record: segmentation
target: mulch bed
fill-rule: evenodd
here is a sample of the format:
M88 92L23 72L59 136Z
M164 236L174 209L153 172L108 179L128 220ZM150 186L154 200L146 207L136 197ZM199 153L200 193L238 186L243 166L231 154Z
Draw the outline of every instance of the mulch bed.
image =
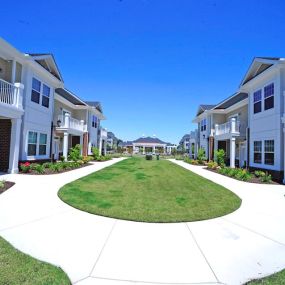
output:
M252 178L251 179L247 181L243 181L235 178L233 177L228 176L220 173L216 170L207 168L208 167L203 168L205 169L212 172L216 173L220 175L234 179L238 181L246 182L250 183L259 184L276 185L284 185L281 183L277 183L279 182L274 181L268 182L270 183L263 182L258 178L253 175L255 174L252 174Z
M16 184L14 182L6 181L4 183L4 187L2 188L0 188L0 194L1 194L6 191L14 185Z
M58 174L67 172L78 169L88 166L92 165L91 163L87 163L85 164L84 164L78 167L74 168L70 168L62 169L58 171L54 171L48 168L46 168L44 173L39 173L34 170L29 170L31 171L26 173L24 172L19 172L19 174L28 175L47 175Z

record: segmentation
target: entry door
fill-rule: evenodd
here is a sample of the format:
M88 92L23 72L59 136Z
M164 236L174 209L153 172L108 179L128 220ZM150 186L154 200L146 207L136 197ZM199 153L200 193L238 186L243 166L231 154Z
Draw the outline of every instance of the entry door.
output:
M218 141L218 149L223 149L225 153L226 155L227 153L227 142L225 141Z
M246 163L247 159L246 147L246 143L244 142L242 143L240 143L239 150L239 162L240 166L239 164L240 167L244 167Z
M11 128L11 120L5 119L0 119L0 171L2 171L6 172L9 168L9 162L10 148Z

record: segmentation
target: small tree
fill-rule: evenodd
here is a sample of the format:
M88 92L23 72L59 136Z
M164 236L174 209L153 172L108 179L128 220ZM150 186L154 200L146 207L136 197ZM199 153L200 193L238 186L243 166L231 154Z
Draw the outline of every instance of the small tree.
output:
M225 151L223 149L219 149L219 150L214 151L214 154L215 160L219 166L224 166L225 164Z
M207 160L205 153L205 150L202 148L201 147L198 151L197 158L198 162L201 164L205 161Z
M94 160L98 160L100 156L99 149L96 147L92 147L91 149L94 159Z
M81 159L82 159L81 152L81 146L80 144L76 144L78 145L74 145L76 146L70 149L68 159L73 161L77 161Z

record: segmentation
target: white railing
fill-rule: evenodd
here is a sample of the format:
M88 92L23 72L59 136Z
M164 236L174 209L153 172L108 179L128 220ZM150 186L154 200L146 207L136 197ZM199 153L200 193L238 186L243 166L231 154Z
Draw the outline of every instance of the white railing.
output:
M100 136L104 138L107 138L107 130L101 127L100 130Z
M12 84L2 79L0 79L0 103L1 103L19 108L23 107L22 106L22 93L23 85L20 83L18 83Z
M72 117L69 116L71 115L67 113L64 115L59 115L58 118L57 124L57 128L71 129L81 131L83 132L86 131L86 127L84 124L84 120L78 120Z
M231 134L239 134L240 132L240 122L235 119L233 119L223 124L216 124L215 127L215 134L216 136L220 135Z

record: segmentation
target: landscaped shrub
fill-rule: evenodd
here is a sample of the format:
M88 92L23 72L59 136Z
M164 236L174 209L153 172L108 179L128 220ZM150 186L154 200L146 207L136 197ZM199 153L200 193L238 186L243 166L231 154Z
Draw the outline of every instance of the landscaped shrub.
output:
M43 165L39 164L35 164L33 168L33 170L39 174L43 174L45 171L45 169Z
M81 159L82 159L81 152L81 145L77 144L76 146L70 149L68 159L73 161L77 161Z
M5 180L0 180L0 189L3 189L5 186Z
M43 167L46 168L50 168L50 166L54 163L50 162L45 162L44 164L43 162Z
M93 160L93 157L89 156L84 156L82 159L83 163L86 164L92 160Z
M92 147L91 149L93 156L94 160L98 160L100 156L99 149L96 147Z
M21 172L26 173L30 172L30 163L28 162L24 162L26 163L22 163L21 162L20 167Z
M188 158L190 157L185 157L184 160L184 162L191 164L192 163L192 159Z
M53 163L55 164L51 164L49 168L51 170L55 172L58 172L62 170L63 168L62 167L62 163Z
M265 172L258 170L257 169L254 173L254 174L257 178L261 178L265 176L267 174Z
M225 168L220 168L218 171L218 173L234 178L239 179L237 180L248 181L252 178L252 175L247 170L238 168L234 168L224 167Z
M146 160L152 160L153 156L152 158L152 155L146 155Z
M264 176L261 177L261 181L265 183L271 183L272 181L272 176L266 172Z
M223 149L218 149L220 150L216 150L214 153L215 161L219 166L224 166L225 164L225 153Z
M205 150L202 148L201 148L198 150L197 159L199 163L199 164L203 164L207 159L205 154Z
M191 163L193 165L198 165L200 163L196 160L192 160Z
M64 158L66 157L62 155L60 158L60 161L64 162L66 158Z
M209 161L207 165L208 168L211 169L215 170L219 167L218 163L213 161Z

